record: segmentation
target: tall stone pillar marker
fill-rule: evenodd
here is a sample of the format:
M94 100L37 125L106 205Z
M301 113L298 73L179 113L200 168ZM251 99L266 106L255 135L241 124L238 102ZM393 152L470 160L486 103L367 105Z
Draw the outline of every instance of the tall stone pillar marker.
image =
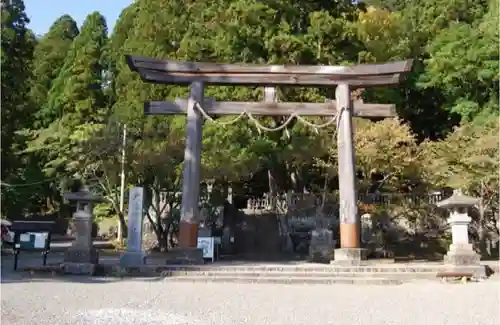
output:
M444 258L444 263L453 266L475 266L479 265L480 257L474 250L472 245L469 241L469 236L468 227L471 221L467 211L469 208L474 206L479 203L479 199L465 195L464 196L460 190L454 190L453 195L447 199L437 203L438 207L446 209L450 211L450 215L447 222L451 225L452 238L452 242L447 253Z
M103 202L104 199L89 192L86 188L82 188L79 192L67 193L62 196L71 201L77 201L77 206L76 211L73 215L75 219L76 237L71 247L65 252L63 265L65 273L83 275L93 275L99 260L98 252L93 245L92 233L93 215L93 207L95 202Z
M203 106L204 88L204 83L196 81L191 84L190 93L187 110L186 143L184 158L183 183L182 191L181 214L180 224L179 243L180 248L197 248L198 217L199 213L198 208L200 185L201 149L202 135L202 117L200 112L195 106L196 102Z
M142 230L144 211L143 212L144 192L144 187L131 187L129 194L128 219L127 252L123 253L120 258L120 265L123 267L137 267L144 264L144 254L142 250Z
M341 249L335 249L334 263L357 264L366 258L366 250L361 248L360 241L360 221L357 209L356 174L352 124L353 107L351 97L351 90L348 84L339 84L336 89L336 101L339 118L337 134L338 156L339 196L340 245Z

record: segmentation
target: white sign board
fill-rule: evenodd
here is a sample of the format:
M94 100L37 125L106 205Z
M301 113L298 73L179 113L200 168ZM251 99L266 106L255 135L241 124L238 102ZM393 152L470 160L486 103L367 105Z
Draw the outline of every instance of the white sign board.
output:
M198 237L197 244L197 248L204 250L203 251L203 258L208 258L212 259L212 262L214 260L214 256L215 238L213 237Z
M33 237L33 246L32 248L40 249L44 249L46 246L47 239L48 237L48 233L40 233L26 232L28 233L24 233L20 234L19 241L22 242L26 243L30 243ZM21 245L20 243L16 243L15 247L20 249Z
M20 239L18 239L22 242L29 242L30 240L30 234L28 233L23 233L21 234L20 235Z
M48 235L48 233L35 233L34 247L37 248L45 248Z
M127 247L127 251L132 252L142 252L142 235L143 213L143 209L144 191L142 187L134 187L130 189L129 196L128 219L128 228Z

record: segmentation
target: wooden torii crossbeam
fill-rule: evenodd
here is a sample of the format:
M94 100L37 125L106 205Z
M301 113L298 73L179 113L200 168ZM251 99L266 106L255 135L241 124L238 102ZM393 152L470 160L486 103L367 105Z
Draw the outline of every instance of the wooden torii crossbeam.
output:
M399 61L383 64L368 64L349 67L341 66L273 65L237 64L195 63L170 60L160 60L135 56L127 56L127 63L132 70L138 72L145 82L164 84L184 84L188 85L195 81L210 84L223 85L272 86L295 86L326 87L341 84L349 84L351 88L393 85L399 83L402 77L410 71L412 64L412 60Z
M395 85L402 81L411 70L412 60L399 61L382 64L370 64L350 66L261 65L247 64L232 64L198 63L156 59L133 56L125 56L129 67L140 75L143 81L150 83L187 85L191 86L189 99L177 99L173 102L163 101L147 101L144 106L144 113L148 115L187 114L187 128L181 211L180 246L186 248L197 247L198 208L200 176L202 125L202 116L196 104L201 105L207 114L224 115L237 115L246 112L256 115L271 115L280 116L296 114L307 116L333 116L339 113L338 138L340 212L340 228L341 248L335 252L335 260L352 262L362 259L363 251L360 247L360 222L357 210L356 179L352 124L352 116L380 118L394 116L394 105L368 104L351 100L352 89ZM204 85L238 85L272 87L283 86L322 87L336 87L336 100L325 103L301 103L279 102L266 91L264 102L217 102L211 98L204 99Z
M229 101L221 102L217 102L212 98L206 98L203 103L200 103L208 114L219 115L239 115L241 112L246 111L254 115L284 116L291 115L294 113L303 116L332 116L337 114L337 105L335 101L324 103L278 102L235 102ZM144 107L144 115L158 115L187 114L188 106L188 99L177 98L174 102L164 101L153 101L145 102ZM395 105L389 104L367 104L360 102L353 102L353 116L360 117L388 117L395 116Z

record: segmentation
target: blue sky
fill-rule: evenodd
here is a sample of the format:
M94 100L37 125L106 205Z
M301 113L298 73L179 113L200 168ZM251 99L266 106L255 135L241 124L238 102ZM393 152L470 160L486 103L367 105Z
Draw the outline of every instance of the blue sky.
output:
M61 16L65 14L70 14L80 27L88 14L94 11L99 11L102 15L106 17L108 26L109 33L111 33L115 23L121 12L125 8L133 2L133 0L85 0L81 1L75 0L24 0L27 14L31 21L29 27L38 35L42 35L47 32L54 21Z

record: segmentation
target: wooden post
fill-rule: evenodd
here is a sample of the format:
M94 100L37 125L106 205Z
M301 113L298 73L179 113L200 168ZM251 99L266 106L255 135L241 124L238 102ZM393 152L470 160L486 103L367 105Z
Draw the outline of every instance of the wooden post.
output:
M336 89L336 100L338 107L340 121L338 127L338 162L339 168L338 172L339 178L340 206L340 242L341 248L360 248L360 243L359 220L357 211L355 161L354 150L352 124L352 102L350 96L349 84L339 84Z
M272 168L269 168L268 171L269 197L270 195L270 209L273 213L277 213L277 198L276 181L272 172ZM273 103L277 102L277 93L275 87L264 87L264 103Z
M201 153L202 131L202 117L199 111L195 108L195 103L203 103L204 90L204 86L202 82L193 82L191 85L190 94L188 102L187 114L186 143L184 158L183 183L182 192L181 215L180 225L179 242L180 248L195 248L197 244L198 218L199 211L198 210L200 179Z

